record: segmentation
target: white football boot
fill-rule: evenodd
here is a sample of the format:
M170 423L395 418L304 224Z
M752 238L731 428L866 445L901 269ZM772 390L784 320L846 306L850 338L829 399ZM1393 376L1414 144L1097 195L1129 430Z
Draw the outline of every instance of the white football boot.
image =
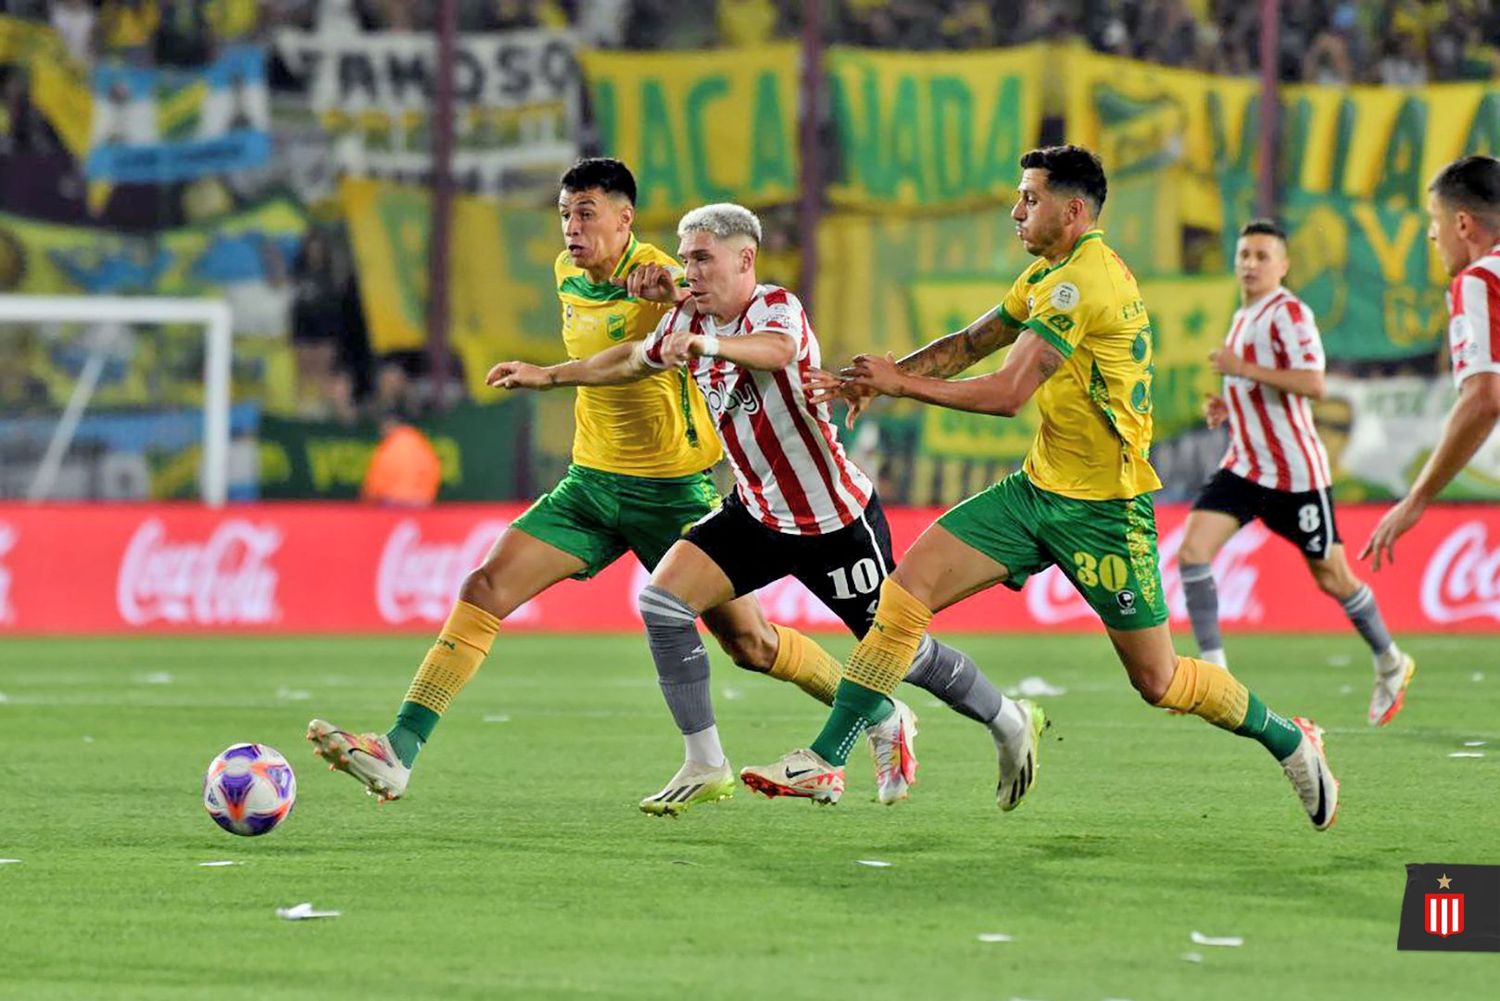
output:
M918 732L916 715L903 701L892 699L895 710L885 721L867 730L868 742L876 773L878 802L889 805L909 797L909 786L915 783L918 762L914 754L914 742Z
M747 767L740 772L741 781L748 787L770 798L780 796L808 798L820 804L836 803L845 789L845 768L832 765L810 750L798 749L787 754L770 765Z
M1027 714L1027 725L1013 738L1006 740L995 737L998 759L998 780L996 792L996 801L1001 810L1009 812L1019 806L1034 783L1039 769L1040 736L1049 724L1043 710L1029 700L1019 699L1016 704Z
M731 797L735 787L734 775L727 760L716 766L686 761L663 789L639 803L641 811L651 815L676 817L692 805L719 801Z
M1322 741L1323 730L1310 720L1294 716L1290 721L1301 730L1304 738L1293 753L1281 762L1284 771L1296 790L1314 828L1320 831L1328 829L1335 822L1339 796L1339 785L1328 764Z
M405 792L412 770L402 763L385 735L370 733L358 734L342 730L321 719L313 719L308 726L307 739L314 744L315 754L327 762L331 770L343 771L361 782L367 793L382 801L399 799Z
M1389 670L1383 670L1377 657L1374 684L1367 720L1371 726L1382 727L1389 723L1403 708L1406 690L1416 670L1415 660L1409 655L1403 653L1400 662Z

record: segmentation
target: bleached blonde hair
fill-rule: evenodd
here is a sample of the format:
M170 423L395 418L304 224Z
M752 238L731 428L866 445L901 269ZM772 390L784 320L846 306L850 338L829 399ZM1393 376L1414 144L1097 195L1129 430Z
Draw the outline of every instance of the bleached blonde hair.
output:
M691 232L706 232L721 240L729 240L738 236L748 237L758 248L762 238L762 228L759 218L746 207L733 203L712 203L691 210L682 217L677 228L679 240Z

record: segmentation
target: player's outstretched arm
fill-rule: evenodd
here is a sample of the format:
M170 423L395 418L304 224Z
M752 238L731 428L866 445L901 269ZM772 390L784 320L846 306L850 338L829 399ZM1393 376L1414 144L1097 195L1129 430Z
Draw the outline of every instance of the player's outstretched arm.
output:
M644 359L641 342L629 342L613 346L588 358L544 367L518 361L502 362L493 367L486 377L486 383L493 387L511 390L528 389L541 390L569 386L618 385L638 380L654 372Z
M1500 373L1480 372L1466 378L1460 386L1459 398L1449 415L1439 441L1407 495L1383 516L1360 553L1360 560L1373 556L1372 569L1378 570L1383 558L1394 563L1394 544L1398 538L1416 524L1425 508L1472 459L1500 421Z
M939 338L896 362L903 371L915 375L939 378L946 378L957 375L997 350L1015 342L1022 328L1008 323L1000 307L996 306L962 329Z
M889 354L884 358L866 355L858 356L846 371L849 383L886 395L906 397L952 409L1001 416L1014 416L1044 382L1062 365L1064 358L1055 348L1033 332L1023 330L999 372L971 379L951 380L907 373Z

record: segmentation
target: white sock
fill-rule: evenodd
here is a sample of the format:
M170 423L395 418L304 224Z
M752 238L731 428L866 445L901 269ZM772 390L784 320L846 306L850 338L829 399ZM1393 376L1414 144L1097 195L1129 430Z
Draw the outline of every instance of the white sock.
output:
M1395 643L1393 642L1386 650L1379 654L1375 655L1375 665L1377 673L1391 673L1399 669L1404 664L1404 656Z
M684 735L685 757L687 762L716 767L726 763L716 724L695 733Z
M998 741L1008 741L1020 735L1029 724L1029 717L1016 700L1002 697L1003 699L1000 711L986 724Z
M1202 650L1199 655L1198 659L1209 662L1222 667L1227 667L1227 659L1224 649L1216 649Z

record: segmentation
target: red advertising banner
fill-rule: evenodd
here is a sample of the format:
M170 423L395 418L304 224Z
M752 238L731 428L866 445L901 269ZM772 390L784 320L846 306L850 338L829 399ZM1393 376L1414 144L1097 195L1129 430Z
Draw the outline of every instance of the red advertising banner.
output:
M479 562L522 505L450 505L418 512L332 504L264 504L213 510L191 505L0 505L0 634L170 632L366 632L374 630L430 631L443 621L464 574ZM1500 507L1496 506L1434 507L1398 545L1398 561L1376 574L1355 568L1374 588L1393 631L1500 632ZM1232 540L1214 563L1223 618L1227 630L1339 631L1349 628L1340 606L1317 591L1296 550L1254 522ZM1020 594L998 587L941 613L936 627L951 631L1088 631L1100 628L1093 613L1056 569L1032 578ZM532 631L591 632L639 629L634 600L647 574L628 557L589 582L565 582L516 610L506 628ZM803 629L839 630L839 622L796 581L783 580L759 594L771 619ZM1187 509L1164 505L1158 512L1164 581L1174 626L1186 629L1185 611L1175 558ZM1385 508L1348 505L1338 510L1341 533L1352 550L1360 546ZM939 512L895 509L889 513L898 555Z

